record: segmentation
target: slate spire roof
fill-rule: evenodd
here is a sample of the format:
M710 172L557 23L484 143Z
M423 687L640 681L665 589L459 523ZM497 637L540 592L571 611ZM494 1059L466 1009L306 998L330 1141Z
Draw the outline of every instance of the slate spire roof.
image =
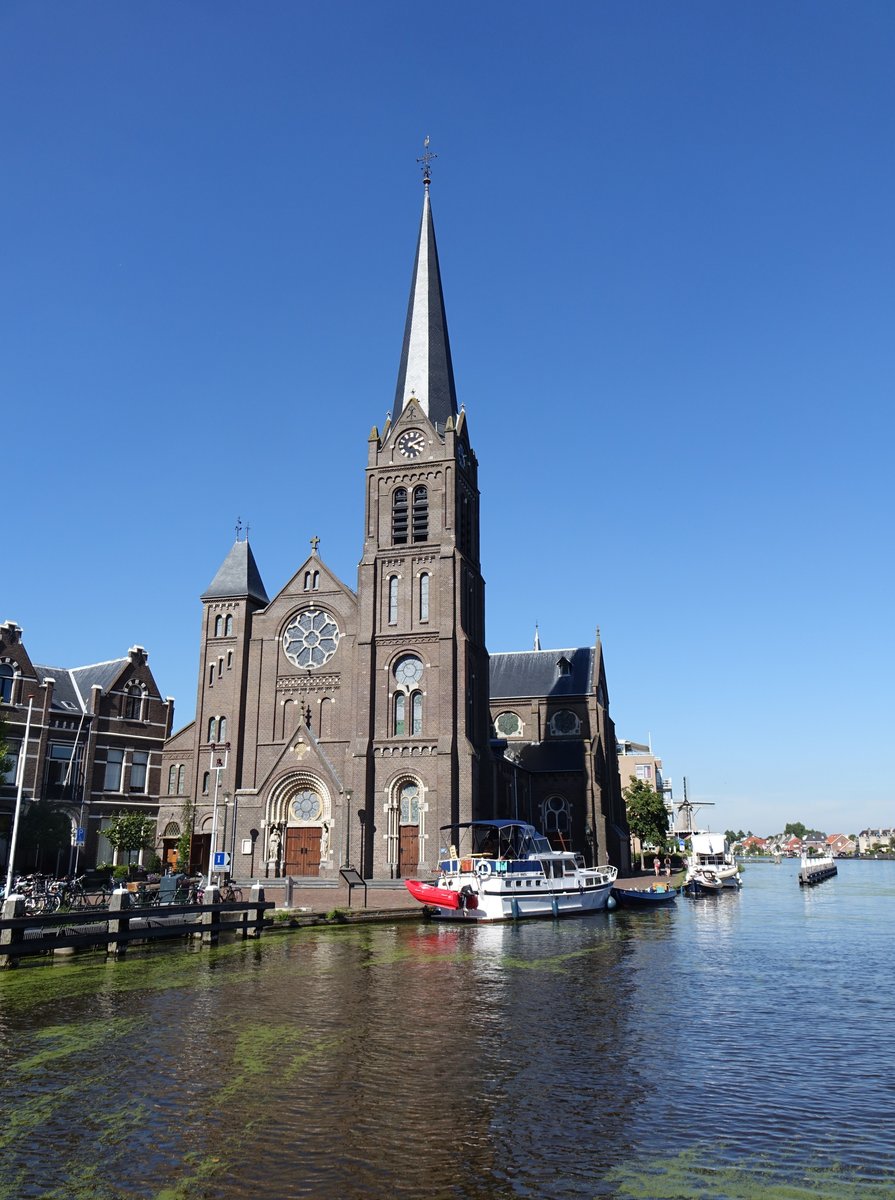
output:
M242 541L238 537L211 583L201 597L202 600L221 598L241 598L246 597L267 605L269 600L247 538Z
M458 409L429 192L428 172L424 178L424 203L418 243L413 272L394 407L396 418L413 393L432 423L442 431L449 417L457 417Z

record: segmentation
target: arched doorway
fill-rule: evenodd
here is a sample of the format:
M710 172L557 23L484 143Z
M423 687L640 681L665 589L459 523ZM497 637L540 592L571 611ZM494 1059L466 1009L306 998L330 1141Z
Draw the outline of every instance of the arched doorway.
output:
M301 772L292 774L277 783L268 803L269 850L268 873L314 878L320 874L321 865L330 865L330 847L331 809L329 793L322 781L309 773Z
M422 785L416 777L404 776L393 785L389 806L389 858L395 877L402 878L416 874L419 868L421 851Z

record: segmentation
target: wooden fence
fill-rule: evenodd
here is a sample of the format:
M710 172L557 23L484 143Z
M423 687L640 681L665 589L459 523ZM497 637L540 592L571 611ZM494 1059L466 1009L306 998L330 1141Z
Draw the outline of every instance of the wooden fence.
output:
M264 912L275 907L273 902L265 901L263 888L255 886L248 901L220 903L216 886L205 888L202 904L134 906L130 892L120 890L113 892L108 909L91 909L26 917L24 897L11 896L5 901L0 926L0 967L14 967L21 958L64 950L74 950L105 946L107 956L123 957L130 943L186 936L200 938L204 944L215 944L222 932L238 932L244 938L260 936L264 923Z

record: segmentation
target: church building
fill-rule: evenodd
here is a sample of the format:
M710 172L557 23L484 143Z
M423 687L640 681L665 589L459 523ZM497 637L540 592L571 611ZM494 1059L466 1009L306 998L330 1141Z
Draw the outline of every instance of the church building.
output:
M547 671L497 670L505 690L494 692L485 640L484 585L479 554L480 501L477 462L464 409L457 402L431 207L429 171L424 168L424 198L393 411L368 437L362 552L355 591L335 576L318 554L318 538L311 539L309 555L275 597L269 598L247 538L239 536L202 596L200 673L195 720L166 741L158 829L163 857L173 862L179 840L189 830L192 838L191 867L207 867L213 851L227 851L236 878L337 877L348 862L371 880L431 874L446 846L442 826L497 815L511 815L523 775L531 819L594 860L617 862L627 846L615 758L615 737L608 717L601 650L556 652L571 670L564 690ZM518 734L502 715L526 706ZM555 740L554 753L532 752L530 742ZM546 763L550 786L531 782ZM525 752L507 757L509 745Z

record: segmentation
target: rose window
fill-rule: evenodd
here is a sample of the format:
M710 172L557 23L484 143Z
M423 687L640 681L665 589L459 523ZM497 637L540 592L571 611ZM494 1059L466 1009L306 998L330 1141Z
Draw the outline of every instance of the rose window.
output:
M322 666L335 654L340 637L340 631L334 619L327 613L320 610L309 610L301 614L285 631L283 637L283 648L288 659L298 667L311 668Z

